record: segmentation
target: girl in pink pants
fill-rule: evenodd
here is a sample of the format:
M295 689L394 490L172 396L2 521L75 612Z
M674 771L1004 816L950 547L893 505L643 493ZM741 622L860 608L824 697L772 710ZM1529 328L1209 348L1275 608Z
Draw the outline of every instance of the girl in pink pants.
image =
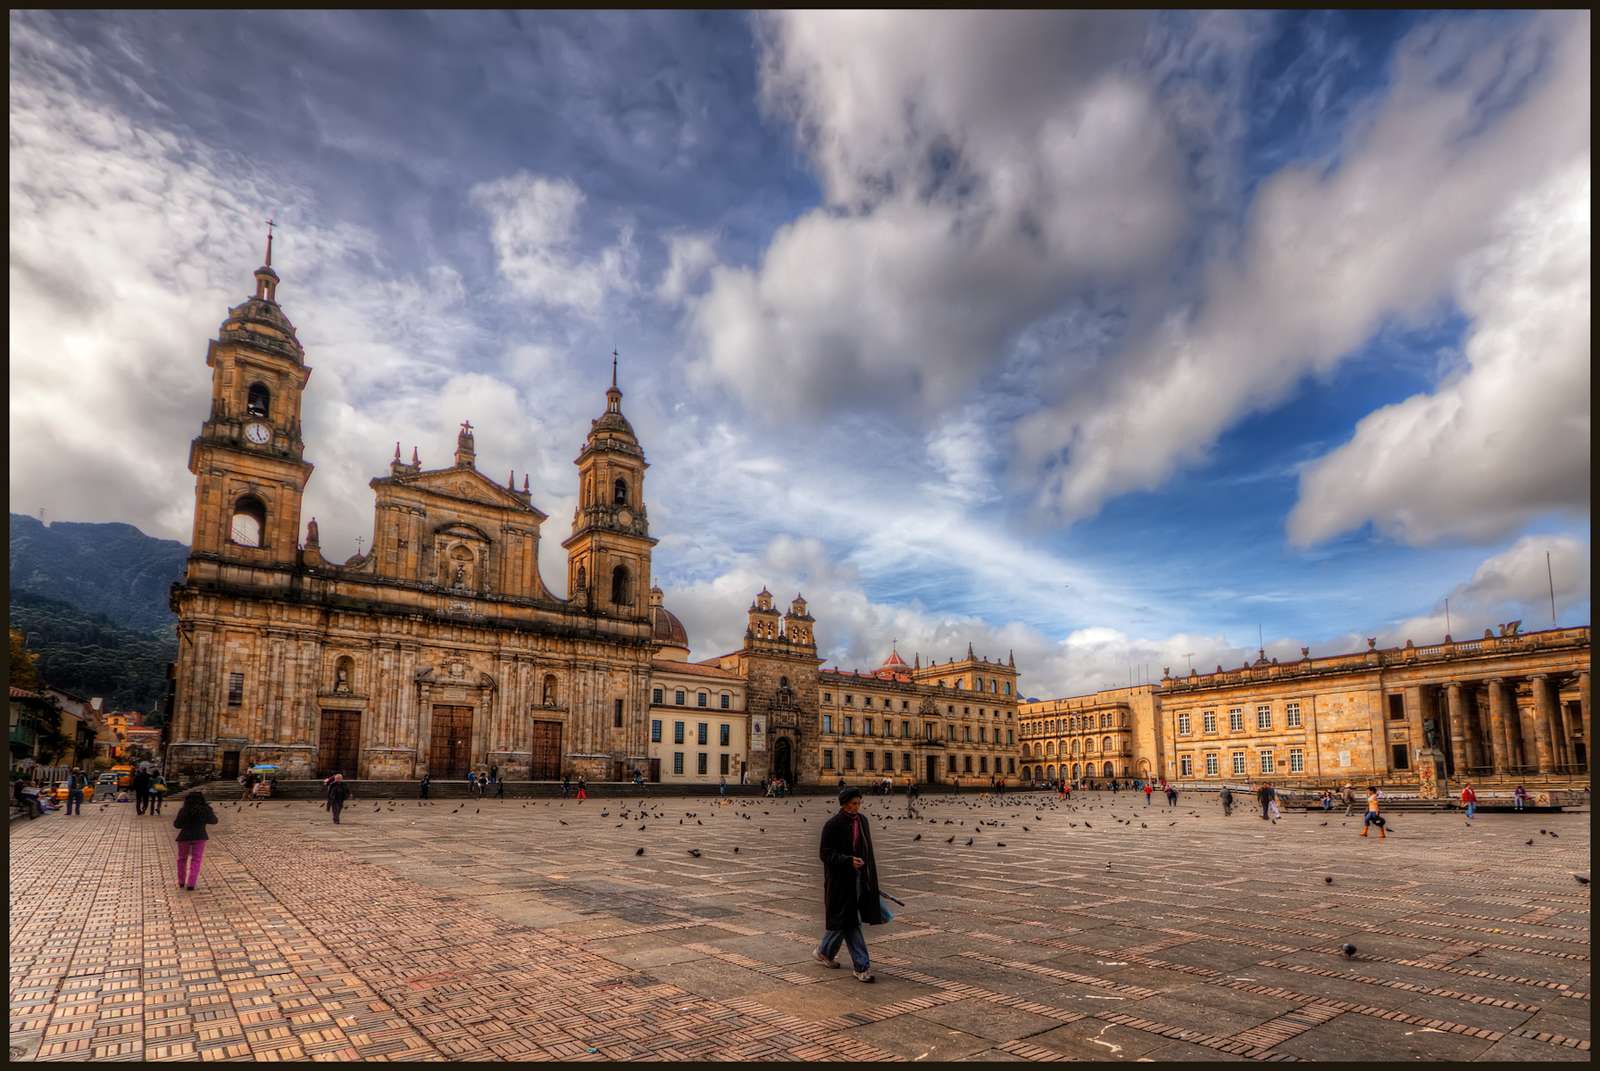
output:
M177 875L179 888L195 889L208 837L206 826L217 824L218 818L200 790L196 789L187 794L173 824L179 831L177 842ZM186 862L188 867L187 882L184 874Z

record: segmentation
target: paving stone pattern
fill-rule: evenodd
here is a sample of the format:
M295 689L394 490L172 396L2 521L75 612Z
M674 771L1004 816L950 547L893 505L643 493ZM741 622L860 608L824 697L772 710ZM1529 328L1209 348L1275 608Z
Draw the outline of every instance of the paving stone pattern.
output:
M197 891L176 887L171 818L137 818L129 805L94 805L83 817L12 823L10 849L10 1042L12 1059L1036 1060L1235 1059L1587 1060L1590 1043L1589 888L1589 815L1399 815L1387 840L1361 839L1357 820L1311 812L1270 824L1247 812L1223 819L1210 799L1191 811L1093 792L1064 805L1045 795L926 798L920 819L906 818L904 799L868 799L883 887L908 903L888 926L867 928L878 982L870 987L810 959L821 926L817 838L830 800L353 801L338 827L315 802L222 803Z

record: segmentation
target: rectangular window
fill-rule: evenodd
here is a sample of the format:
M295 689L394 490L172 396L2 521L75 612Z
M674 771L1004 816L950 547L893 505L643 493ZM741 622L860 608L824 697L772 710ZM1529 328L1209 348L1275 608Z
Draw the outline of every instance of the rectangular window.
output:
M829 748L822 750L822 769L833 769L834 759L833 749Z
M902 765L901 767L903 771L911 771L912 767L912 753L908 752L902 752Z
M725 710L730 709L731 697L727 692L720 695L720 707Z
M1015 757L1007 757L1007 773L1015 773Z
M702 776L706 774L708 769L708 758L706 753L701 752L697 754L697 774Z
M882 752L882 769L886 772L891 772L894 768L893 753L889 751Z
M936 727L934 722L928 722L925 727L926 729L926 737L930 740L936 739Z
M1243 776L1246 772L1246 757L1244 753L1240 752L1236 752L1232 754L1232 774L1239 776Z
M229 706L240 706L242 702L244 676L243 672L230 672L228 678L228 697L227 701Z
M1400 721L1405 719L1404 694L1396 693L1388 696L1389 719L1393 721Z
M845 694L844 699L845 705L853 705L853 695L849 694Z
M987 728L984 726L979 726L979 742L987 742Z
M831 692L823 692L823 702L828 703L832 703L832 697Z
M708 745L708 724L704 722L700 722L697 726L697 743L702 746Z
M1014 745L1014 741L1013 730L1008 728L1006 731L1006 741L1007 745Z
M1399 770L1404 770L1409 769L1409 761L1408 746L1402 743L1392 745L1392 758L1394 769Z
M730 770L730 755L727 753L722 753L719 757L719 773L725 776L729 774Z
M1262 705L1257 707L1257 722L1258 730L1270 730L1272 727L1271 707L1267 705Z
M1300 706L1299 702L1290 702L1286 704L1286 723L1288 728L1299 728L1302 726Z
M657 743L661 742L662 736L662 721L658 719L653 719L651 723L651 741Z
M1215 734L1217 731L1217 721L1215 711L1206 711L1202 713L1203 730L1205 734Z
M957 768L957 757L952 754L947 756L947 770L952 773L956 772Z
M964 772L969 773L973 772L972 756L967 754L964 758Z
M987 764L987 756L980 756L979 761L979 773L988 773Z
M674 721L673 741L676 745L684 743L684 729L685 723L681 721Z
M822 730L824 734L832 734L833 731L832 718L830 714L824 714L822 717Z
M1305 769L1304 752L1300 749L1290 749L1289 754L1289 768L1291 773L1303 773Z
M911 734L911 723L907 720L902 720L901 725L901 734L902 738L909 738Z
M675 690L675 705L682 706L685 704L685 693L683 689Z
M1273 752L1264 750L1259 753L1259 772L1263 774L1273 773L1275 768L1274 761L1274 757Z
M901 700L901 710L909 710L909 702L905 700Z
M1242 708L1235 707L1229 709L1229 723L1231 732L1242 732L1243 721L1242 716Z
M844 751L844 770L851 771L855 769L855 754L852 749Z
M708 697L707 693L702 692L697 694L697 706L704 709L708 704Z
M846 716L844 720L844 729L845 735L854 735L854 720L852 716Z
M731 734L731 726L727 724L723 724L719 726L719 746L726 747L730 746Z
M1179 761L1180 775L1186 777L1192 776L1192 757L1186 754L1179 757Z
M653 704L658 705L664 703L664 689L658 687L653 689L652 700Z
M1219 773L1219 765L1218 756L1214 753L1210 753L1205 756L1205 773L1207 777L1216 777Z
M864 718L864 726L863 735L868 736L873 735L873 720L870 718Z
M683 759L684 757L682 752L675 752L673 756L673 773L679 775L683 774Z
M963 740L970 743L972 739L972 729L970 725L963 726Z
M1190 715L1187 713L1179 713L1177 720L1177 730L1179 735L1184 736L1190 735L1191 728Z
M623 726L623 700L619 698L614 700L614 727L619 728Z
M865 769L870 771L875 769L875 754L869 750L864 752L864 759Z

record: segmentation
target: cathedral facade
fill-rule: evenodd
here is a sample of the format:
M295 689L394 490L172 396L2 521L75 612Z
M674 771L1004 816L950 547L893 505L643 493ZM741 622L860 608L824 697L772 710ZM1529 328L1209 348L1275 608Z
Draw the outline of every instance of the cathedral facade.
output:
M189 466L196 479L195 519L186 576L170 596L179 620L179 653L168 769L192 777L230 777L256 763L273 763L285 777L313 777L336 771L359 778L463 778L470 768L497 766L507 778L555 778L564 773L615 780L648 763L647 717L654 643L649 592L652 546L645 503L646 458L623 411L615 376L576 460L579 504L567 539L567 599L550 592L539 575L538 552L546 516L533 504L527 479L502 485L476 469L473 428L463 424L451 465L431 470L396 453L388 474L371 480L376 510L370 547L340 564L322 556L315 518L302 528L301 503L312 470L301 435L301 402L311 374L294 328L277 302L270 237L266 263L255 272L256 293L229 311L205 358L212 371L212 407L190 449Z

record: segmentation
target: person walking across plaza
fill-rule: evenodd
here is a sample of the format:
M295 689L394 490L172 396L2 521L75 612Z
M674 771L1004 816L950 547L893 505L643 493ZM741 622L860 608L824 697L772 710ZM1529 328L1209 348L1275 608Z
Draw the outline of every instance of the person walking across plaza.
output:
M918 784L914 781L907 786L907 817L912 818L919 817L916 806L920 796L920 789Z
M208 838L206 826L217 824L219 820L200 789L195 789L186 795L173 824L178 831L176 861L178 887L193 891L196 886ZM185 880L186 863L188 872Z
M1178 793L1174 785L1169 784L1165 789L1165 793L1169 809L1175 809Z
M823 864L825 924L823 937L813 955L817 961L831 968L839 967L835 958L842 944L848 947L854 975L859 981L869 983L875 980L870 968L870 956L861 928L862 923L878 925L885 921L879 890L877 870L867 818L861 814L862 793L859 788L849 787L839 793L840 809L822 828L818 853Z
M1342 791L1343 799L1345 806L1344 817L1350 817L1356 802L1356 795L1353 786L1347 782Z
M562 799L568 798L571 786L571 777L570 772L563 774L561 785Z
M1269 785L1268 816L1274 824L1282 817L1279 794L1276 788Z
M1153 784L1147 781L1143 786L1143 790L1145 797L1147 807L1150 807L1151 799L1153 794L1154 788Z
M425 800L429 798L429 789L431 781L429 774L424 773L419 782L419 799Z
M340 824L340 815L343 807L350 794L350 790L343 780L342 773L335 773L327 792L327 803L334 824Z
M76 814L81 817L81 812L84 794L84 787L87 783L87 778L79 767L72 767L67 783L67 793L65 815L70 816Z
M1264 821L1269 819L1269 808L1273 795L1270 783L1264 783L1257 792L1257 796L1261 809L1261 817Z
M725 798L726 796L727 782L726 775L719 778L719 798Z
M163 774L158 770L152 772L152 782L149 792L149 799L150 813L157 815L161 814L162 803L168 790Z
M496 773L494 779L496 790L495 794L497 799L505 799L505 780Z
M1386 839L1386 823L1380 812L1380 798L1376 786L1369 788L1363 827L1360 836L1366 837L1371 827L1375 825L1379 830L1380 839Z
M1524 810L1528 798L1528 794L1524 785L1518 784L1513 792L1514 810L1519 812Z
M145 815L149 804L149 795L151 780L148 770L141 766L134 774L131 780L131 786L134 792L136 804L136 815Z
M1231 790L1228 786L1224 785L1220 791L1219 796L1224 816L1227 817L1231 816L1233 801L1233 794Z
M578 778L577 787L576 798L578 802L582 802L588 798L586 787L586 780L582 775Z
M1471 784L1467 783L1463 787L1460 798L1466 813L1466 817L1469 822L1475 815L1476 802L1477 798L1475 790Z

